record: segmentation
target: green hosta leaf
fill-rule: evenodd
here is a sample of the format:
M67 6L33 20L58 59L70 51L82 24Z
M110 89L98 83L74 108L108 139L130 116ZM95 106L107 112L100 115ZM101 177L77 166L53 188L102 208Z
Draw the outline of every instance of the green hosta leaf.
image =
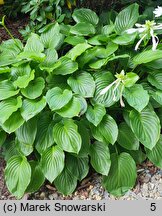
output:
M4 156L4 158L7 162L11 157L16 155L17 156L21 155L21 154L18 149L17 146L17 142L16 144L15 140L9 141L10 140L6 140L5 145L3 145L3 149L5 153Z
M19 93L19 90L16 90L16 89L13 84L10 80L3 80L5 81L1 81L0 84L0 100L3 100L11 97Z
M75 61L77 57L81 55L83 53L89 48L92 47L92 46L86 43L80 43L82 44L78 44L67 53L66 56L72 60L73 61Z
M127 153L122 153L119 155L118 155L115 153L111 155L111 166L110 171L108 177L104 177L103 182L104 186L112 195L116 196L120 196L126 193L129 189L133 188L134 185L136 180L137 175L136 172L136 166L135 162L131 156Z
M156 50L154 51L150 50L146 50L148 51L144 51L137 55L133 58L133 63L136 65L145 64L152 61L159 59L161 59L162 57L162 50Z
M82 96L87 98L88 97L93 97L93 96L95 89L95 83L93 78L89 73L85 72L81 72L77 73L77 74L70 77L69 78L67 81L72 90L76 93Z
M16 138L17 151L18 150L21 155L23 154L25 156L29 156L33 151L34 150L33 145L23 143L19 142Z
M35 75L34 76L35 70L34 71L33 69L29 75L27 74L28 75L19 76L18 79L13 82L14 86L16 86L20 88L26 88L31 80L33 80Z
M43 43L45 48L50 48L54 49L55 48L57 49L59 47L63 40L63 36L60 32L60 27L58 23L54 23L56 24L50 24L46 30L42 33L40 38L42 43Z
M162 90L162 73L159 71L153 71L149 74L148 79L148 81L154 86L159 89Z
M85 43L86 41L84 37L80 36L67 36L64 41L65 42L74 46L81 43Z
M65 106L72 98L72 91L68 90L69 89L62 90L62 89L58 87L54 87L56 88L53 88L49 90L48 91L46 95L46 99L49 106L52 111L58 110Z
M138 84L135 84L135 85L129 88L125 88L123 94L123 95L127 101L129 105L133 107L135 109L140 112L141 111L146 107L149 102L149 95L146 90L143 89L142 85Z
M143 145L151 150L156 144L159 139L160 135L160 121L155 112L148 108L143 109L140 113L134 110L130 112L130 116L129 114L130 119L131 127L136 136Z
M21 113L22 117L26 120L24 121L27 121L38 114L39 113L43 110L46 105L46 101L45 97L42 97L42 98L38 100L34 99L36 100L25 99L23 102L21 109Z
M4 130L8 133L10 134L11 133L15 131L24 123L24 119L23 119L19 110L17 111L12 113L12 115L1 125L3 129Z
M94 25L97 25L99 21L99 19L96 13L93 11L89 9L83 8L79 9L74 10L74 14L73 12L72 16L75 21L75 22L79 23L82 22L86 22L90 23Z
M99 142L95 142L95 143L91 145L90 150L91 164L95 170L99 173L103 175L108 175L110 168L111 163L109 149L107 145L107 144Z
M161 105L162 105L162 90L158 90L156 91L151 93L152 98Z
M87 103L86 99L79 95L75 95L75 97L80 103L79 108L80 106L80 110L78 116L82 116L87 110Z
M130 72L128 73L124 76L124 78L123 83L125 87L132 87L139 79L139 77L136 73Z
M106 45L109 39L106 35L100 34L101 35L96 35L92 37L89 39L88 38L88 43L92 45L102 45L106 43Z
M7 161L7 165L5 169L5 178L7 186L10 192L19 199L23 196L26 189L30 182L31 174L31 168L28 162L27 161L26 157L22 156L13 156Z
M44 174L47 179L52 183L57 176L61 173L64 167L64 160L65 156L63 151L57 146L53 146L49 148L42 154L41 163L41 167Z
M133 27L134 25L137 21L139 17L139 11L138 13L139 7L139 5L135 3L136 4L132 4L120 12L117 16L115 20L115 30L117 34L120 34L126 30Z
M58 74L63 75L72 74L74 72L78 69L78 65L77 62L75 62L70 59L66 57L62 57L60 60L61 65L57 65L59 66L57 68L53 70L53 73L56 75L60 75Z
M107 59L105 59L97 60L96 62L89 64L89 67L93 69L99 69L103 66L106 65L109 59L108 57Z
M53 129L53 133L54 141L64 150L68 152L78 153L81 147L81 144L82 142L80 134L78 132L78 128L77 126L72 119L65 119L60 122L55 124L54 128Z
M140 150L130 150L126 153L129 153L132 157L136 163L137 164L142 164L142 161L143 163L146 159L147 158L145 153L143 152L141 148L138 149Z
M27 188L26 191L27 192L28 192L32 193L37 191L43 184L45 180L45 178L43 174L40 166L38 162L34 161L30 161L31 171L31 179L30 183Z
M82 22L80 23L79 23L71 27L70 32L71 33L76 35L85 36L91 35L95 34L96 31L94 26L91 24L87 22Z
M23 60L30 61L28 60L32 61L32 60L37 62L41 62L44 61L44 60L46 57L44 53L39 53L32 51L26 51L25 53L25 51L21 53L17 56L17 58L19 61Z
M7 66L5 67L0 67L0 74L7 73L11 71L11 69Z
M109 143L114 144L116 142L118 135L118 128L116 123L114 119L109 115L105 115L100 123L97 127L94 126L90 127L92 128L92 133L95 139L96 139L101 142L104 142L108 144Z
M33 145L36 135L37 131L37 119L35 118L33 118L23 124L20 128L15 131L17 138L19 142L24 144L27 145Z
M103 118L106 113L106 110L104 106L100 104L95 104L94 107L93 107L89 105L86 113L86 117L88 120L90 122L96 126L101 122Z
M0 129L0 149L1 147L5 141L7 136L6 135L5 131L4 131Z
M82 111L82 103L79 97L77 96L73 96L73 97L70 101L69 103L59 110L56 110L56 112L60 115L65 118L71 118L75 116L79 116Z
M119 36L118 36L114 39L112 41L117 44L122 45L128 45L133 43L137 35L136 33L134 34L130 34L124 33L126 34L123 34Z
M43 112L40 116L38 120L37 129L37 133L35 142L35 146L38 152L41 154L48 148L54 144L53 135L53 127L54 125L53 116L51 112Z
M162 168L162 135L161 135L159 140L155 146L154 146L152 150L150 150L146 148L145 148L147 156L151 162L152 162L158 167Z
M23 62L25 63L21 63L20 65L15 65L11 68L11 72L12 80L14 81L18 79L19 77L23 77L24 75L25 79L23 80L26 80L30 75L32 70L29 64L29 62Z
M68 170L70 171L71 175L75 177L80 181L86 177L88 173L89 169L89 166L88 161L89 163L88 157L77 157L70 155L68 155L66 159L66 165Z
M22 100L20 95L19 97L15 98L10 98L0 102L0 123L2 123L3 124L12 114L13 113L18 110L18 107L19 109L22 105Z
M82 142L80 152L79 150L78 156L80 157L84 157L88 156L90 147L90 137L88 129L85 126L84 120L83 122L81 121L75 121L75 123L76 123L78 127L78 131L81 137Z
M60 175L54 180L54 184L58 191L65 195L67 195L72 194L72 193L75 189L77 185L77 178L72 175L71 174L71 173L65 165L64 169Z
M26 88L22 89L21 88L21 92L23 95L24 96L29 99L34 99L42 95L43 90L45 86L45 82L43 78L41 77L39 77L37 78L29 83L29 84Z
M124 122L122 122L119 126L119 131L118 138L117 140L120 145L126 149L131 150L138 150L139 148L139 141L136 137L134 133L132 131L130 127Z
M38 35L34 33L31 33L31 35L28 39L26 44L24 48L24 52L31 52L38 53L38 54L44 51L44 46L40 39Z
M48 48L45 52L46 56L45 60L39 65L40 69L43 70L48 70L50 68L54 67L55 64L58 59L58 55L56 50L52 48Z
M92 100L93 103L101 104L105 106L105 107L109 107L116 103L119 99L120 97L120 93L118 89L114 90L114 86L111 87L104 95L100 95L100 94L103 89L114 81L114 79L111 73L109 72L102 72L98 73L95 80L96 90L94 96L94 98ZM115 98L114 96L115 94Z
M22 51L23 47L23 45L20 40L16 39L15 40L9 39L11 40L4 41L0 46L0 51L1 55L0 62L0 67L3 66L5 66L18 62L18 59L16 58L18 54ZM16 44L15 42L16 40Z

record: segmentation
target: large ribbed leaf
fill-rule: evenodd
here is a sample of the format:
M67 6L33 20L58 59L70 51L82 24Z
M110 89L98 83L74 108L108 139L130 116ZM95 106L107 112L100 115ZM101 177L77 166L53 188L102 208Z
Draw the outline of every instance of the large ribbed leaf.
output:
M82 141L81 148L78 154L79 157L85 157L89 154L90 144L90 135L88 130L85 126L85 122L83 121L75 121L75 123L76 123L78 127L78 131L81 137Z
M16 58L18 54L22 51L23 47L23 45L20 40L16 39L15 40L11 39L9 40L7 40L3 42L2 43L0 46L1 57L0 60L0 66L5 66L18 62L18 59Z
M66 166L67 168L70 172L72 176L74 176L80 181L86 177L88 173L89 169L89 163L88 165L89 160L88 157L76 157L69 154L68 156L67 154L66 161Z
M62 89L58 87L55 87L49 90L48 91L46 95L46 99L49 106L52 111L58 110L65 106L72 98L72 91L68 90L69 89L62 90Z
M31 33L31 35L28 39L26 44L24 48L24 52L31 52L38 53L38 54L42 52L43 52L44 48L43 44L40 40L39 36L37 34Z
M82 112L82 102L78 96L73 96L73 97L68 104L59 110L56 111L58 114L65 118L71 118L75 116L79 116L80 112Z
M133 63L136 65L143 64L154 61L154 60L161 59L162 57L162 50L154 50L156 51L151 50L147 50L142 52L141 53L136 55L133 59Z
M128 150L138 150L139 148L139 141L136 137L134 133L132 131L130 127L124 122L122 122L119 126L119 131L118 138L117 140L119 144L123 147Z
M139 16L138 9L139 9L139 5L135 3L136 4L132 4L120 12L117 16L115 22L115 30L117 34L120 34L126 30L134 26L134 25L137 21Z
M39 113L39 112L43 110L46 105L46 101L45 97L43 97L39 100L38 100L34 99L36 100L25 99L23 102L21 109L21 114L23 118L27 121Z
M95 34L96 31L94 26L91 24L87 22L82 22L80 23L79 23L71 27L70 32L71 33L76 35L85 36L91 35Z
M12 113L12 115L1 125L4 131L5 131L10 134L11 133L15 131L24 123L24 119L23 119L19 110L17 111Z
M0 84L0 100L3 100L11 97L17 94L18 94L19 90L16 90L16 89L10 80L3 80L5 81L1 81Z
M162 90L156 90L158 91L153 91L151 94L152 98L161 105L162 105Z
M72 90L76 93L82 96L87 98L89 97L93 97L93 96L95 89L95 83L93 78L89 73L85 72L81 72L77 73L77 74L70 77L69 78L67 81Z
M59 63L57 68L56 66L56 69L53 70L53 73L56 75L60 75L58 74L63 75L72 74L74 72L78 69L78 65L77 62L75 62L70 59L66 57L62 57L59 61L60 61L60 65Z
M10 192L19 199L22 197L27 187L30 182L31 174L31 168L28 162L27 161L26 157L22 156L13 156L7 161L7 165L5 169L5 178L7 186Z
M90 146L90 150L91 164L95 170L99 173L103 175L108 175L110 168L111 163L109 149L107 144L99 142L96 142Z
M54 180L54 184L58 191L65 195L67 195L72 194L72 193L75 189L77 185L77 178L70 174L72 173L67 169L66 165L65 167L61 174Z
M1 127L0 130L0 148L2 146L5 141L7 136L6 135L5 131L1 130Z
M31 74L27 74L20 76L18 76L17 80L14 81L13 84L18 87L21 88L26 88L28 85L30 81L34 79L34 76L35 70L33 70L29 73Z
M11 116L13 112L17 111L19 107L20 108L22 105L22 100L20 95L19 97L15 98L10 98L0 102L0 123L2 123L2 124Z
M162 90L162 75L161 71L153 71L149 74L148 79L148 81L154 86L159 89Z
M154 146L152 150L145 148L147 157L148 157L151 162L152 162L158 167L162 168L162 135L161 135L159 140L155 146Z
M51 25L47 26L46 30L42 33L40 38L42 43L44 44L45 48L53 48L53 49L58 47L62 41L63 39L63 37L61 33L60 32L60 27L58 23L52 24L54 23L50 24Z
M133 86L129 88L125 88L123 94L123 95L127 101L129 105L133 107L135 109L140 112L141 111L146 107L149 102L149 95L147 91L143 89L142 85L138 84L137 84L133 85Z
M30 183L27 188L26 191L26 192L30 192L31 193L35 192L41 187L45 180L45 178L42 171L39 163L35 161L30 161L31 171L31 179Z
M39 65L40 69L43 70L44 70L44 69L48 71L48 69L54 67L55 64L58 58L58 55L56 50L52 48L48 48L45 52L46 56L45 60Z
M131 111L129 116L130 118L131 127L136 136L143 145L151 150L156 144L159 139L160 135L160 129L161 129L160 125L160 121L155 112L148 108L148 107L141 111L140 113L134 110Z
M78 153L81 147L81 144L82 142L80 134L78 132L78 128L77 126L72 119L65 119L60 122L55 124L54 128L53 129L53 137L55 142L64 150L68 152Z
M111 73L109 72L104 72L106 71L98 73L97 73L95 81L96 89L94 96L93 100L92 98L93 103L102 104L106 107L110 107L111 106L118 101L120 96L119 91L118 89L114 90L114 86L113 86L103 95L100 94L103 89L114 81L114 79Z
M61 173L64 167L64 160L65 156L63 150L59 148L61 147L55 146L53 146L49 148L42 154L41 163L41 167L44 174L47 179L52 183L57 176Z
M93 47L87 43L82 43L78 44L67 53L66 56L70 58L71 60L75 61L77 57L81 55L83 53L88 49L88 48Z
M106 113L106 110L104 106L100 104L95 104L94 107L93 107L89 105L86 113L86 117L88 120L90 122L96 126L101 122L103 118Z
M38 152L41 154L49 147L53 145L54 142L53 137L53 130L54 122L51 120L53 120L53 116L51 112L43 112L42 115L39 116L37 127L37 133L35 142L35 146Z
M104 142L108 144L109 143L114 144L116 142L118 134L118 128L116 123L114 119L109 115L105 115L100 123L97 127L93 126L91 126L93 137L94 135L94 138L101 142Z
M134 186L136 179L137 176L136 171L136 166L135 162L131 156L127 153L122 153L119 155L118 155L115 153L111 155L111 166L109 174L107 177L104 177L103 182L104 186L112 195L117 196L121 196Z
M45 82L43 78L41 77L39 77L29 83L29 85L25 88L21 89L21 93L27 98L30 99L34 99L40 96L41 96L42 93L45 86Z
M82 22L86 22L90 23L94 25L98 25L97 24L99 20L99 19L96 13L93 11L89 9L83 8L79 9L74 10L74 14L73 12L72 16L75 21L75 22L79 23Z
M20 128L15 131L17 138L18 139L20 143L22 143L26 145L33 145L36 135L37 131L37 119L35 118L33 118L29 120L23 124Z

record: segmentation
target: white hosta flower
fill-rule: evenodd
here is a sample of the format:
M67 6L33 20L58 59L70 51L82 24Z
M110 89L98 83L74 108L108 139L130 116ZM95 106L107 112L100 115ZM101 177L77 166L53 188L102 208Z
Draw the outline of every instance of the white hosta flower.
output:
M160 17L162 14L162 7L158 6L153 12L155 15L155 17Z
M123 69L120 74L115 75L115 76L117 79L106 87L100 92L100 95L104 95L107 91L108 92L111 87L114 86L113 93L112 91L113 101L116 101L116 97L115 93L117 89L123 81L125 73ZM122 107L125 107L125 105L122 98L122 93L124 89L124 85L122 84L120 91L120 103Z
M132 28L125 31L129 34L135 33L135 32L139 33L140 38L141 37L137 44L136 43L135 50L137 50L138 49L142 41L146 38L152 38L152 49L153 51L156 50L157 46L159 42L159 40L157 36L156 36L154 32L155 30L159 30L162 29L162 24L157 24L153 21L146 20L145 24L140 24L136 23L135 26L138 28Z

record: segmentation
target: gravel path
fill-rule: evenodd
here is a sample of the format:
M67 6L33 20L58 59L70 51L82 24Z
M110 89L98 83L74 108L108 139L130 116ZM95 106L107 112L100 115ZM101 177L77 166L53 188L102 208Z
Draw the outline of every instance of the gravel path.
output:
M137 167L138 176L136 184L134 188L126 193L125 195L119 198L111 195L103 188L101 183L102 179L100 175L94 173L91 177L84 179L73 194L69 196L64 196L57 192L57 190L47 182L39 191L33 194L26 194L22 199L49 200L101 200L105 199L110 200L127 200L150 199L162 199L162 170L156 168L153 164L149 162L144 163L140 166ZM0 157L0 200L15 199L8 191L5 185L3 173L4 173L4 165L5 165L4 161Z

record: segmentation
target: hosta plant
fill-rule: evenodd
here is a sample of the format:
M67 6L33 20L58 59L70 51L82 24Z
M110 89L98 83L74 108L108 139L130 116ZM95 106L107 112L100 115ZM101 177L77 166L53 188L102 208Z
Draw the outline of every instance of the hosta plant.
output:
M162 47L160 43L160 27L157 29L153 26L161 26L155 18L154 25L145 26L145 21L143 20L141 31L135 29L141 25L136 23L140 17L137 4L132 4L116 15L115 19L110 17L106 24L92 11L84 8L75 10L72 16L76 24L68 25L55 23L48 25L40 35L32 34L24 45L18 39L13 39L3 42L0 46L0 126L0 144L7 164L5 170L5 178L9 191L18 198L22 197L24 193L34 192L47 180L65 195L70 194L74 191L79 181L83 180L88 174L90 168L103 176L103 186L112 194L118 196L122 195L134 186L137 177L136 166L147 158L157 166L162 168L162 138L161 134L162 111ZM138 50L134 50L138 42Z

